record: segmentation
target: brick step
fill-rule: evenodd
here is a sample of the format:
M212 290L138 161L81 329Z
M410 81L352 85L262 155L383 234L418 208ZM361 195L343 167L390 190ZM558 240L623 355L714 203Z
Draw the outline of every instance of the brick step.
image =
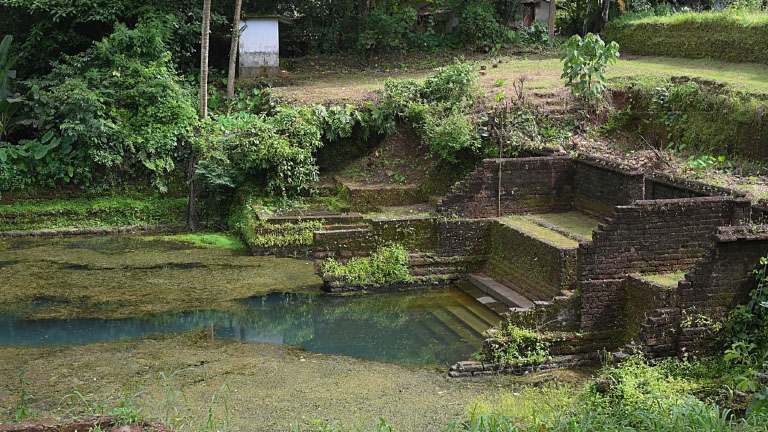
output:
M330 212L326 213L320 213L301 215L275 216L260 214L258 218L271 225L293 224L310 221L318 221L330 225L343 225L362 224L364 220L362 215L358 213L335 213Z
M460 273L461 269L454 266L442 267L431 267L416 267L410 269L410 274L414 276L421 276L438 275L453 274Z
M409 265L413 267L421 266L455 264L465 264L477 261L483 257L471 256L438 256L430 254L420 253L409 254Z
M518 292L506 286L501 284L484 274L478 273L468 275L468 280L479 289L483 292L495 298L510 307L525 308L533 307L534 303Z
M335 224L333 225L323 225L322 228L323 231L339 231L343 230L362 229L367 229L369 225L363 224L350 224L346 225L342 224Z

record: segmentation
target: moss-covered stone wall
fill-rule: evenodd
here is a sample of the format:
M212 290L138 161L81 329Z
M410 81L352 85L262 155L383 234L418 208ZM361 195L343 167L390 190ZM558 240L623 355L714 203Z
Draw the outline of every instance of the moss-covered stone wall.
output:
M637 76L613 80L610 85L616 113L607 123L613 128L640 134L653 145L663 148L674 142L674 147L688 153L730 158L736 156L750 160L765 161L768 157L768 97L743 91L718 82L685 77L666 78Z
M735 224L750 217L750 203L747 199L727 197L707 197L670 200L640 201L628 206L618 206L610 217L593 233L593 242L581 243L578 256L582 299L582 330L596 330L610 326L621 326L623 321L624 300L626 296L624 280L631 273L659 273L691 269L696 261L706 256L712 245L712 239L718 227Z
M574 182L575 198L575 208L590 213L605 215L612 213L614 206L629 204L636 200L643 199L644 189L644 177L642 173L629 167L621 166L613 162L593 156L581 156L575 163L575 177Z
M576 269L577 260L575 247L559 245L536 238L523 231L502 223L495 223L490 226L488 257L485 268L487 274L498 282L510 286L531 300L549 300L559 295L562 290L574 288L577 280Z

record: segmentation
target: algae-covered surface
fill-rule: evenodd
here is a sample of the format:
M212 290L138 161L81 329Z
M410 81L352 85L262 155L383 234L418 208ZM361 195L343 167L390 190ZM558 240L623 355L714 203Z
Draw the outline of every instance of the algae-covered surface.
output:
M572 233L591 239L593 230L597 229L600 222L598 219L577 211L568 211L570 212L534 214L533 218L542 220L565 231Z
M471 402L545 382L580 383L586 378L582 373L568 371L559 371L516 377L493 377L458 380L447 378L445 368L408 366L312 353L282 345L212 340L200 333L96 344L58 347L0 347L0 423L11 421L21 393L21 377L30 396L30 407L41 417L88 414L85 405L73 393L76 389L91 403L104 403L113 408L124 395L139 392L135 402L144 415L157 418L178 417L186 426L182 430L199 430L211 406L216 422L227 420L231 431L287 431L295 420L305 425L315 422L328 423L339 420L347 426L370 426L381 416L400 431L443 431L451 418L463 417Z
M562 247L576 248L580 244L575 240L567 237L555 231L537 224L534 222L527 219L523 216L513 215L515 216L507 216L499 219L504 223L527 233L531 236L549 243Z
M94 237L40 239L0 239L0 313L31 306L24 318L125 318L166 312L238 308L237 300L274 292L316 292L322 281L314 273L313 262L299 260L248 256L242 251L216 247L201 247L182 239L108 236Z
M683 271L678 271L674 272L665 273L643 274L637 274L638 277L643 280L667 287L676 287L680 281L684 280L685 274Z

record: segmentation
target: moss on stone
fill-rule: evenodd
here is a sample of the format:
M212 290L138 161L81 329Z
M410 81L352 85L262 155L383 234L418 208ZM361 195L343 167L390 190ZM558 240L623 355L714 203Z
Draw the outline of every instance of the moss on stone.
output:
M501 218L502 222L508 225L519 229L536 238L559 247L572 248L578 247L578 242L557 232L537 224L520 215L515 215Z
M636 275L639 279L660 285L666 287L676 287L680 281L684 279L685 275L684 271L676 271L674 272L663 273L647 274L638 274Z

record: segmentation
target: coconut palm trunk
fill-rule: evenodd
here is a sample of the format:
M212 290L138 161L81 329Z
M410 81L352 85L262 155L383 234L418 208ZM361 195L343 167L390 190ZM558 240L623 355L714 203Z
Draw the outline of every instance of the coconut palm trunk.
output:
M230 51L227 87L227 98L234 98L234 88L236 68L240 30L240 18L241 14L242 0L236 0L235 5L235 10L233 22L232 38Z
M211 0L203 0L203 7L201 49L201 71L200 98L199 119L205 119L208 115L208 88L207 84L208 78L209 36L210 31L211 7ZM191 230L197 229L197 196L196 183L194 179L196 170L197 158L194 148L194 146L190 145L187 174L189 191L188 204L185 216L187 227Z
M556 0L550 0L549 5L548 29L549 45L553 45L555 41L555 29L556 7Z

